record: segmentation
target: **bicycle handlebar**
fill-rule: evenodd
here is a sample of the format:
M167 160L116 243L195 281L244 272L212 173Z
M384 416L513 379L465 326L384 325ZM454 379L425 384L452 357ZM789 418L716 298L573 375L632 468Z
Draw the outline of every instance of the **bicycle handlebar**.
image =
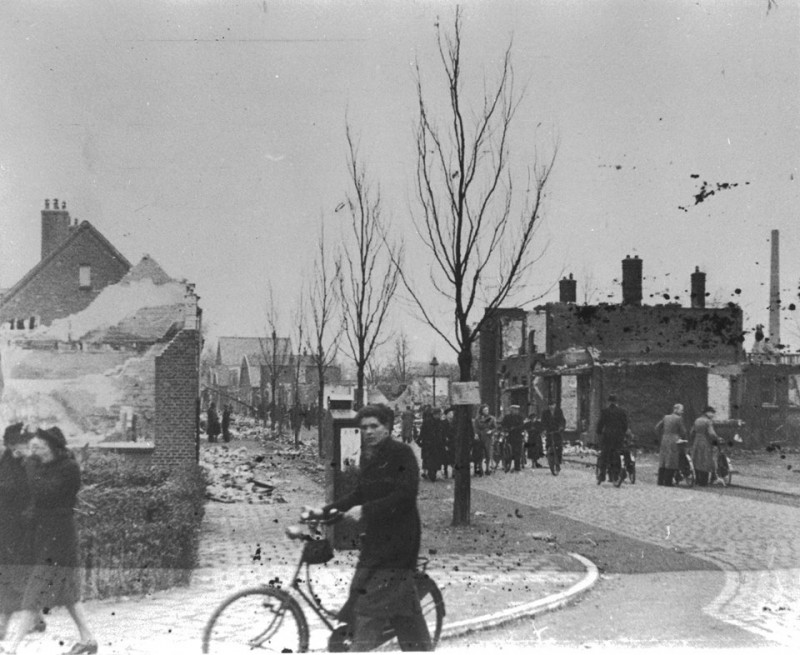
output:
M300 519L301 523L305 524L314 523L312 524L331 525L340 521L344 515L336 509L331 509L327 512L319 513L310 508L306 507L301 510Z

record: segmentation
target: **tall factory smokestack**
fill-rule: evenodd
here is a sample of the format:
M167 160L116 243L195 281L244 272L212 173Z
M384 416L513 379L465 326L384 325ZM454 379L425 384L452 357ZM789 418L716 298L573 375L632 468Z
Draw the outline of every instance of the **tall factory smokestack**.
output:
M769 324L769 334L772 345L776 347L780 345L780 282L779 259L779 230L776 229L771 231L771 257L770 280Z

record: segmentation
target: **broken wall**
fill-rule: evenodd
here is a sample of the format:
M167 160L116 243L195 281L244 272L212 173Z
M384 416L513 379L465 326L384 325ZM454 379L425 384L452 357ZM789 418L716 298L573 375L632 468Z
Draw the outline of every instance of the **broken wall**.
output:
M11 341L0 346L0 366L3 383L0 393L0 419L6 424L20 420L32 426L60 426L71 446L93 445L105 440L124 440L152 441L154 432L155 406L155 358L163 349L163 345L156 345L144 351L89 348L80 344L57 344L42 350L42 345ZM124 419L125 414L135 417L135 434Z

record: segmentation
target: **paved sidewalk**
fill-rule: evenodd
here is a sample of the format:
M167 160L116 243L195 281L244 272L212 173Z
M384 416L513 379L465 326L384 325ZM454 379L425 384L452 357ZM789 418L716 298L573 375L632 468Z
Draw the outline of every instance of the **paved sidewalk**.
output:
M284 536L285 528L296 520L298 506L317 503L324 492L311 481L298 475L290 488L280 490L287 502L283 504L260 505L208 503L198 568L189 587L154 593L143 598L90 601L85 604L89 623L98 638L101 653L135 655L150 653L199 653L202 629L215 606L234 591L278 579L283 582L291 578L300 548ZM511 558L496 554L437 554L432 556L428 570L444 594L446 610L443 638L499 624L523 616L531 616L568 603L597 580L597 570L584 558L556 553L524 558ZM313 568L315 592L333 609L344 603L357 554L344 551L326 565ZM48 620L48 632L27 638L19 652L47 655L66 652L78 636L65 610L59 608ZM310 610L311 650L325 651L328 633Z

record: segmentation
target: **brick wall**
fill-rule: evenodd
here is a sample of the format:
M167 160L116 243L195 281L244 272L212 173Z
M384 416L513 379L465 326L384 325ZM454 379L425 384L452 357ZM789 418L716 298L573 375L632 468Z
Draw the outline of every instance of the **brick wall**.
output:
M628 413L632 431L637 436L639 445L651 449L655 447L656 441L654 426L665 415L670 413L674 403L684 404L684 422L688 430L707 404L707 384L708 368L702 367L662 363L649 365L609 366L599 367L602 390L599 399L605 407L605 400L610 393L617 394L620 404ZM590 427L593 432L596 423Z
M598 349L604 359L631 358L640 361L670 361L685 362L710 361L734 363L742 358L742 310L736 305L719 308L688 308L677 306L571 305L573 304L548 304L547 347L548 354L558 353L572 347L592 346Z
M106 286L117 283L130 268L127 264L113 256L105 245L88 229L84 228L53 260L49 261L27 285L0 307L0 323L15 319L27 319L32 316L39 316L42 324L49 325L53 320L79 312L88 306ZM91 265L91 289L81 289L79 283L79 269L82 264Z
M183 466L197 462L197 403L199 396L199 357L201 346L201 336L197 330L182 330L156 359L155 380L156 403L155 418L155 450L153 454L154 463L172 466Z

